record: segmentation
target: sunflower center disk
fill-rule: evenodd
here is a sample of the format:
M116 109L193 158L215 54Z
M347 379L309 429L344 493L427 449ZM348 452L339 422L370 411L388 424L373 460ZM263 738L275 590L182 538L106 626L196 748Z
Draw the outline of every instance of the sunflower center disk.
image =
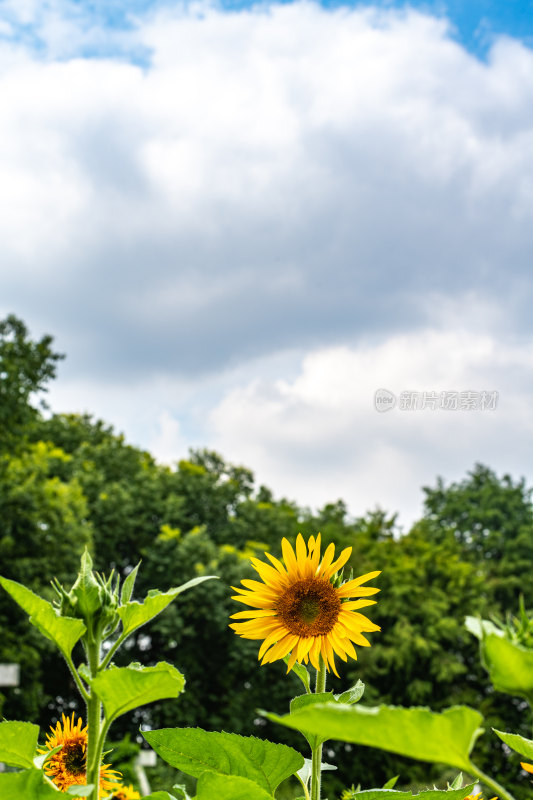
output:
M276 609L290 633L303 637L323 635L328 634L333 628L337 620L341 606L341 602L335 590L329 581L314 577L294 582L283 594L276 605Z
M80 741L75 743L67 744L63 747L64 757L64 763L66 768L71 775L78 775L85 772L86 768L86 756L85 749Z

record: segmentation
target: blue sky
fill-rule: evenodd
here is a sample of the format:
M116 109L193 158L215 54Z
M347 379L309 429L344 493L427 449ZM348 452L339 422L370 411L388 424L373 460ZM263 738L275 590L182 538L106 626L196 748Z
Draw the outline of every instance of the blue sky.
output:
M414 8L426 13L449 20L452 26L451 35L478 57L485 58L495 38L501 35L506 35L520 40L529 46L533 45L533 2L529 0L467 0L431 0L406 2L395 0L387 0L344 2L340 0L324 0L323 7L335 9L344 6L351 8L378 7L386 10ZM63 5L65 16L83 18L85 26L94 25L109 32L130 31L136 26L138 20L165 9L171 9L178 4L170 0L107 0L71 0ZM30 41L38 48L42 43L32 24L22 19L14 30L15 37ZM241 0L221 0L220 7L230 10L244 9L263 4L261 0L256 4ZM110 39L94 49L88 48L83 51L89 56L113 53L117 44ZM18 17L9 8L10 2L0 4L8 7L6 18L11 19ZM132 51L133 57L140 61L146 54ZM43 6L60 4L44 2Z
M533 72L529 4L364 4L327 7L305 2L224 8L213 4L75 3L70 0L2 0L0 10L0 315L16 312L37 336L50 332L66 356L50 394L52 409L94 413L168 463L184 456L190 446L214 447L230 460L248 465L272 489L313 507L342 496L356 515L380 504L407 524L420 512L421 490L438 476L460 479L477 460L531 481L533 354L531 253L533 249ZM434 409L375 411L374 394L380 387L393 392L499 392L497 408L469 412Z

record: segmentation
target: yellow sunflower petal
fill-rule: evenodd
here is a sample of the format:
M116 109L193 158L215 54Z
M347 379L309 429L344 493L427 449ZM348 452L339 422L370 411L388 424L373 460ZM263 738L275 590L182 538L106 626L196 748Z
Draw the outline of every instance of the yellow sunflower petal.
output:
M344 566L350 557L353 549L349 547L342 551L342 552L338 559L331 564L323 573L324 577L328 579L330 578Z
M297 578L299 575L298 564L291 544L286 538L282 538L282 551L284 560L287 567L288 574L291 579Z

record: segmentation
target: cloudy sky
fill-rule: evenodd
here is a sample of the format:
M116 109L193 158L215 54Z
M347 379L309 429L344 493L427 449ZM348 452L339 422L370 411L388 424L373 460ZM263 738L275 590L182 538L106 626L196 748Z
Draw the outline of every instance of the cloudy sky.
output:
M407 526L421 510L421 486L461 477L478 461L532 482L533 323L533 3L525 2L324 3L160 2L145 0L0 0L0 315L12 312L24 319L35 337L50 333L66 356L49 396L54 411L91 411L169 464L186 455L189 446L207 446L253 469L259 481L311 508L342 497L355 515L381 505ZM396 406L381 412L374 407L378 388L394 393Z

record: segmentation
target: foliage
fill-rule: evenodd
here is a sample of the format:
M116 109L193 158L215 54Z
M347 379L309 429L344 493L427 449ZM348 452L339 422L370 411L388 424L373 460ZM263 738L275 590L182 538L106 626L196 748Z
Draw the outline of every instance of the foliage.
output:
M0 322L0 452L13 451L18 449L37 415L37 411L31 404L34 395L46 389L47 382L56 376L56 363L62 356L51 349L52 337L47 335L38 341L32 341L29 337L29 332L24 322L12 314Z
M53 583L59 600L53 605L18 582L0 577L0 584L29 616L29 620L43 635L54 643L64 657L86 706L87 742L83 745L84 773L88 790L84 792L78 781L68 776L71 785L59 787L96 800L100 797L100 770L104 745L110 726L116 718L144 704L177 696L184 690L184 678L174 666L163 662L149 668L132 662L126 667L116 667L110 659L132 632L150 620L184 590L212 576L205 576L173 590L163 600L160 592L151 593L141 604L131 600L136 572L120 586L120 581L112 572L107 578L94 572L92 559L85 549L76 580L68 592L57 580ZM33 766L47 771L46 760L61 757L63 749L68 772L72 757L63 739L59 748L49 744L49 752L32 760L31 749L35 750L38 728L28 723L6 723L0 729L0 755L13 764L28 768L23 778L0 775L0 788L10 793L13 782L28 780L32 784L25 787L29 798L48 795L50 782L43 772L35 778ZM82 644L86 661L76 668L72 659L72 652L77 641Z

